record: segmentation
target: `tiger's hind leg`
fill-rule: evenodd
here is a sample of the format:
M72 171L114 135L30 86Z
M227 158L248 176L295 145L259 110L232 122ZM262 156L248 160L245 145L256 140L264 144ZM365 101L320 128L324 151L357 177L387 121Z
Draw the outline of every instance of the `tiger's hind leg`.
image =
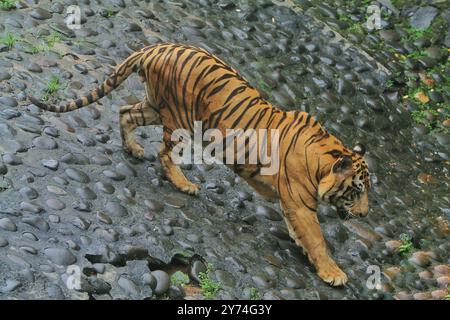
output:
M138 126L154 125L161 124L161 120L159 114L156 109L152 108L146 97L142 102L132 105L122 106L119 111L120 117L120 129L123 147L125 151L137 158L143 158L144 154L144 148L135 140L134 131Z
M169 147L166 139L165 139L161 146L160 153L160 161L165 174L168 180L179 190L188 194L193 195L198 195L200 188L200 186L189 181L184 174L179 166L174 163L171 157L171 153L172 149Z

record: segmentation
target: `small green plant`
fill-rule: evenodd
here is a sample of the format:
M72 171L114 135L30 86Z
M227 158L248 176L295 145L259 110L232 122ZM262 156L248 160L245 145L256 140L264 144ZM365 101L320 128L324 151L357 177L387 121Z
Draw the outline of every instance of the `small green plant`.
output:
M217 282L211 279L208 275L211 269L211 265L208 265L206 272L199 272L198 276L200 281L200 288L202 289L202 293L205 298L210 299L215 297L220 289L220 283Z
M0 8L8 11L12 9L16 6L17 0L0 0Z
M0 38L0 43L1 43L7 46L11 49L18 40L12 33L8 32L8 33Z
M411 240L411 236L407 234L401 234L400 237L401 244L398 248L398 251L400 255L404 256L411 252L414 249L413 244Z
M450 300L450 283L447 287L447 295L442 299L445 300Z
M171 283L174 285L179 285L184 286L188 284L190 282L189 277L188 275L181 271L177 271L171 275Z
M44 90L44 94L42 98L44 101L48 100L49 96L59 90L61 87L60 81L58 77L54 76L53 76L47 84L45 89Z
M429 37L432 35L432 31L433 32L431 28L425 29L424 30L415 28L407 28L405 29L406 35L401 38L401 42L405 44L415 42L417 39Z
M250 300L261 300L261 296L260 292L255 288L253 287L251 288L250 289Z
M354 23L346 30L349 32L358 34L362 34L364 33L364 29L363 28L360 24L356 23Z
M106 13L105 17L108 18L109 18L115 15L117 13L115 12L111 9L106 9Z

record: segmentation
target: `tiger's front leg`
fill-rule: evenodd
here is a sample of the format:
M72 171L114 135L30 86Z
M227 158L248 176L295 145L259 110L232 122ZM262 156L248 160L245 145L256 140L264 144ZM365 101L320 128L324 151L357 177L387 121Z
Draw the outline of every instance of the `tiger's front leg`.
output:
M120 131L124 150L137 158L143 158L144 154L144 148L135 140L134 131L137 127L141 126L161 124L160 115L151 107L146 98L143 101L134 105L130 105L122 106L119 111L120 117Z
M324 238L322 234L316 212L309 209L300 205L293 208L283 208L285 219L291 238L295 240L296 244L302 247L306 252L309 260L315 267L320 278L326 282L334 286L344 285L348 280L347 276L338 266L329 254Z

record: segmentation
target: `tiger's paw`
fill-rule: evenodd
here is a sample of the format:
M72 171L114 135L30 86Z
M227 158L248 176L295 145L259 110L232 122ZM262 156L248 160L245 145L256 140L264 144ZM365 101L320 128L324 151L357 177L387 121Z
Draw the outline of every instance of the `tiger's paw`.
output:
M317 268L318 269L317 273L320 278L324 281L332 286L340 286L345 285L348 280L347 276L337 265L330 257L329 261L319 264Z
M179 190L190 195L192 195L197 196L199 192L200 188L200 186L196 184L192 183L189 182L189 183L185 185L180 187Z
M124 149L125 151L130 154L134 157L138 159L143 159L144 155L144 149L140 144L136 143L131 143L124 147Z

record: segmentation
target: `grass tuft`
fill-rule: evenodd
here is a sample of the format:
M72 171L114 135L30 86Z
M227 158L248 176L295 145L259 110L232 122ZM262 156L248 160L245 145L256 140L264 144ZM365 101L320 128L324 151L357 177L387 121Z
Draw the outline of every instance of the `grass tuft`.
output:
M200 272L198 276L200 281L200 287L202 291L203 296L207 299L211 299L215 297L220 289L220 283L213 280L209 277L209 273L211 269L211 268L210 264L207 269L206 272Z
M0 8L4 10L8 11L16 7L17 0L0 0Z

